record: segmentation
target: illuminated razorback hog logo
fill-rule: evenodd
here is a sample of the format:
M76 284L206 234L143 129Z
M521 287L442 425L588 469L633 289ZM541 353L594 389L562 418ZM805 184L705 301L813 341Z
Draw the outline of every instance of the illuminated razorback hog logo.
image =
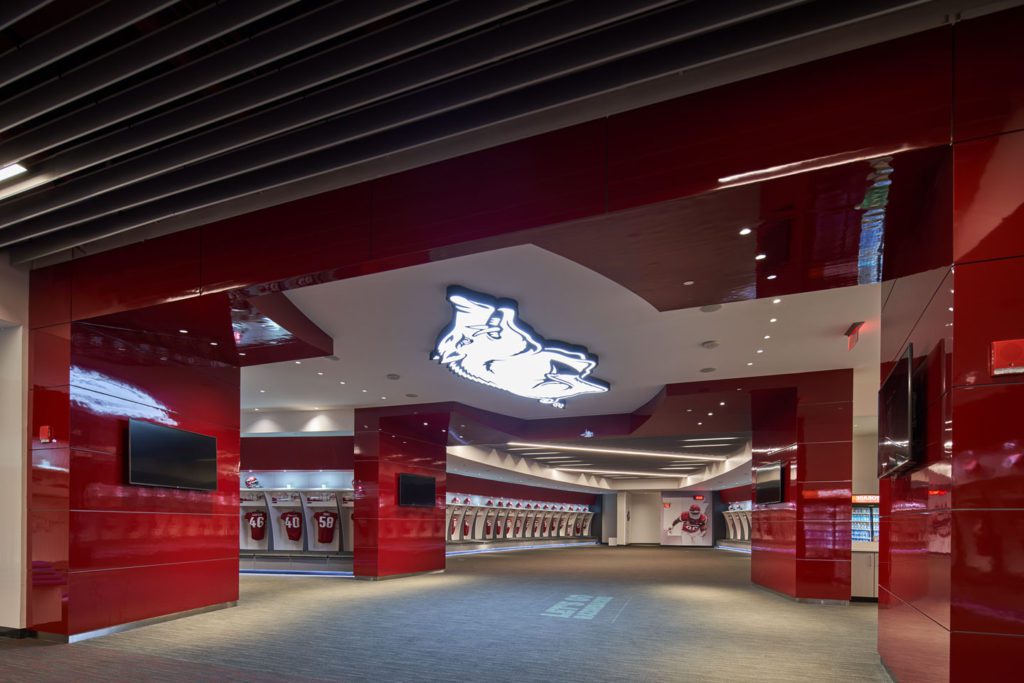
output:
M439 335L431 357L460 377L563 409L567 399L586 394L607 392L611 386L606 382L589 376L598 363L598 358L583 347L545 339L518 318L518 304L515 300L498 298L457 286L449 286L446 296L453 309L453 320Z

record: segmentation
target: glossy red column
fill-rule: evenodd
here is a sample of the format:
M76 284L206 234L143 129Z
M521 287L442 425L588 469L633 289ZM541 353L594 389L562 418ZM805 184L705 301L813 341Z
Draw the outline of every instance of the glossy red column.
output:
M419 412L414 405L393 409L359 409L355 413L354 482L355 489L354 528L354 573L359 578L376 579L445 570L445 537L446 449L448 441L449 412ZM398 499L398 476L403 473L432 477L436 480L435 504L431 508L400 506Z

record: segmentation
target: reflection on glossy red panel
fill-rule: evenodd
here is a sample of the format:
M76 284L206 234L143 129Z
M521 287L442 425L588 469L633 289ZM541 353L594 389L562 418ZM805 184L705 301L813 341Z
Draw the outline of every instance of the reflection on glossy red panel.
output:
M894 515L889 521L890 545L889 590L905 602L945 627L950 628L950 579L951 517L949 511L935 511L927 513L902 513Z
M955 151L954 255L957 263L1024 255L1024 190L1019 182L1019 170L1024 162L1024 131L957 145Z
M196 296L200 293L200 264L199 231L190 230L169 234L157 240L149 240L73 260L71 266L73 283L72 319L76 320L145 307Z
M957 484L952 493L956 508L1024 508L1024 442L1020 430L1021 407L1024 403L1024 383L992 386L955 388L952 395L955 435L953 446L953 475Z
M954 135L957 140L987 136L1024 128L1024 73L1019 69L1007 67L1024 62L1024 46L1020 39L1020 29L1024 21L1024 9L1017 8L956 24L956 53L954 78L956 83L954 107Z
M28 484L28 509L33 510L67 510L69 506L70 476L70 451L66 448L50 448L30 450L31 467Z
M1024 536L1024 509L1011 510L957 510L952 513L954 545L952 559L952 625L955 630L1010 634L1024 637L1024 591L1019 590L1024 583L1024 548L1020 541Z
M57 448L67 448L69 444L69 387L30 389L29 404L30 445L31 450L43 450ZM41 434L49 437L40 439Z
M908 605L884 588L879 588L878 634L878 648L883 662L899 683L948 683L950 679L950 632L939 624Z
M830 482L849 481L851 474L851 468L852 446L850 442L837 441L806 444L800 443L797 449L798 471L801 480Z
M69 597L72 607L69 620L69 633L82 633L116 624L126 623L220 603L238 600L238 557L231 558L199 562L189 562L98 571L72 572L69 577ZM169 590L176 586L187 586L189 590Z
M31 541L29 545L29 598L27 604L27 628L57 633L67 633L67 586L69 531L69 517L67 511L55 510L29 510L27 528Z
M1009 259L959 265L955 268L954 325L957 340L953 355L953 385L995 384L1019 382L1021 377L1014 375L992 376L990 372L991 341L1024 338L1024 317L1013 313L1024 309L1024 258Z
M945 327L946 322L952 323L952 318L943 319L939 329L932 323L918 330L915 325L937 293L952 288L951 272L948 265L943 267L900 278L892 282L891 292L882 309L881 326L881 356L883 363L897 359L903 353L906 344L913 337L915 344L915 355L926 354L944 337L952 338L952 327ZM928 319L938 321L943 317L941 309ZM950 315L948 308L951 302L945 308L946 317Z

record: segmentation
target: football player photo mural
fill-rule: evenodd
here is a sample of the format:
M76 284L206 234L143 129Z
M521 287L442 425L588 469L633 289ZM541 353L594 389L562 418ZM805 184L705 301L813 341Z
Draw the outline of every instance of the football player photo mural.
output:
M705 496L663 496L662 526L661 539L662 545L699 546L711 546L713 541L709 511L709 502Z

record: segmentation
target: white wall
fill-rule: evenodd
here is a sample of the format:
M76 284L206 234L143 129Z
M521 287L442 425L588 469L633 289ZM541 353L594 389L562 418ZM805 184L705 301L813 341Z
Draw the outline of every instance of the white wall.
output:
M852 493L856 495L875 494L879 492L877 473L877 433L854 433L852 446L853 456L852 481Z
M241 432L243 436L251 435L270 436L286 436L305 435L313 433L323 435L352 435L354 411L350 409L311 411L264 411L256 412L248 409L241 412Z
M647 543L660 544L661 539L660 532L662 509L662 498L660 490L655 492L628 492L627 507L629 514L627 540L628 544Z
M609 538L614 537L618 538L618 526L617 521L618 515L617 504L617 494L613 493L608 493L601 496L602 511L601 540L602 543L607 543Z
M25 599L26 537L25 533L27 436L27 351L28 273L9 266L6 256L0 254L0 407L0 478L6 493L0 497L0 575L0 627L21 628L25 626Z

